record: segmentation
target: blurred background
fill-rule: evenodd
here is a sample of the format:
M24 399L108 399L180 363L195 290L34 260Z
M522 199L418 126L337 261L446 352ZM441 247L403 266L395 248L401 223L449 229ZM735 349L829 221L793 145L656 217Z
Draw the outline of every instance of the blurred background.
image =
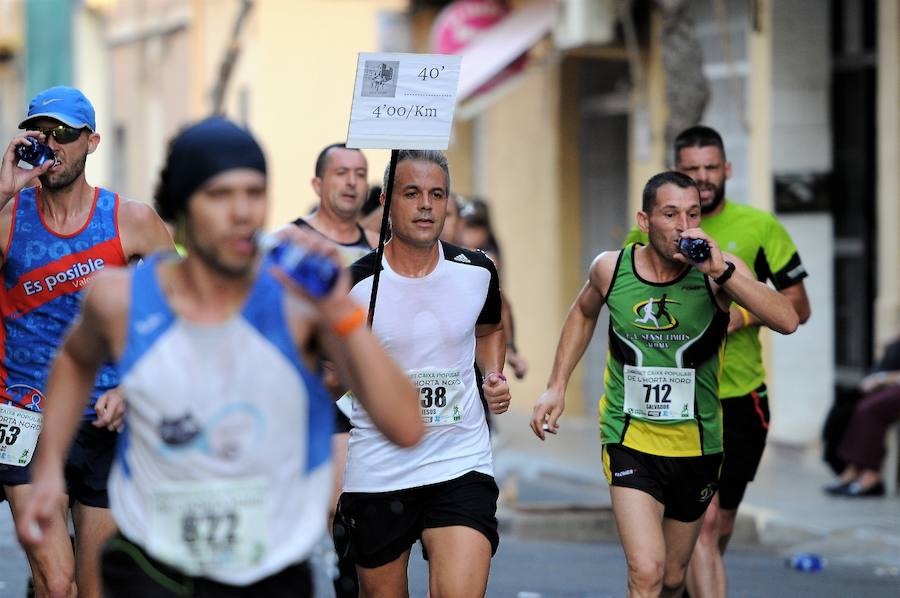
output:
M307 213L318 202L309 184L316 155L325 144L345 140L359 51L460 52L465 57L449 155L454 191L488 199L503 258L504 286L515 307L518 349L532 364L526 379L513 382L514 410L523 422L546 383L561 324L595 254L619 246L633 221L645 180L671 163L670 140L683 128L701 122L721 131L735 174L728 182L727 199L775 212L794 238L807 269L813 319L792 336L765 335L773 416L769 439L807 454L820 451L823 422L836 396L857 386L885 342L897 334L900 315L900 239L900 8L894 0L49 0L0 0L0 137L11 138L32 94L57 83L80 87L95 104L102 144L88 162L88 180L140 200L149 201L168 138L188 122L218 110L251 128L262 139L270 161L271 228ZM604 321L569 388L567 417L588 423L596 417L606 350ZM371 182L378 181L389 154L385 151L367 151ZM896 467L896 426L891 465Z

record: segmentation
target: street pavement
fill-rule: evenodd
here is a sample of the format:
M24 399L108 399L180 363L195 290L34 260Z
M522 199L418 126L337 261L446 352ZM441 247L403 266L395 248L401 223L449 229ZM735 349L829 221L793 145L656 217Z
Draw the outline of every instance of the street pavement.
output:
M527 428L527 415L511 412L498 419L495 446L495 463L502 498L498 513L501 526L501 546L493 562L487 596L502 598L594 598L623 596L625 592L625 563L610 510L608 492L600 467L596 422L588 418L565 418L560 435L541 444ZM726 559L730 580L729 597L900 597L900 498L842 499L825 496L820 489L832 478L814 450L771 444L740 512L736 533ZM7 506L0 504L0 598L23 596L29 567L17 544ZM824 570L815 574L795 571L785 566L786 557L799 552L813 552L826 560ZM413 550L410 571L411 597L426 596L427 572L418 547Z

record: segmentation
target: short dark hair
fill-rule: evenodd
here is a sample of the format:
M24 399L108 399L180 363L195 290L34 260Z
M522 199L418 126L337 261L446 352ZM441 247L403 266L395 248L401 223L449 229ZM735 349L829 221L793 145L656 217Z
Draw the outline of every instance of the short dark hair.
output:
M398 154L397 165L406 160L416 160L430 162L438 166L443 170L445 177L445 194L450 195L450 178L448 162L446 157L442 152L435 150L399 150ZM390 162L385 168L383 179L383 189L387 192L390 169Z
M674 141L673 148L674 155L673 156L674 164L678 165L679 154L682 149L690 147L706 147L713 146L718 148L724 161L726 156L723 140L719 133L711 127L700 125L696 125L685 130L678 134Z
M315 164L315 177L320 178L324 175L328 158L328 153L333 149L348 149L352 151L362 151L357 148L347 148L345 143L332 143L321 150L317 157Z
M673 184L680 188L685 189L692 188L697 191L699 197L699 191L693 179L682 173L675 171L664 171L653 176L646 182L642 195L642 211L649 215L656 204L658 189L667 184Z

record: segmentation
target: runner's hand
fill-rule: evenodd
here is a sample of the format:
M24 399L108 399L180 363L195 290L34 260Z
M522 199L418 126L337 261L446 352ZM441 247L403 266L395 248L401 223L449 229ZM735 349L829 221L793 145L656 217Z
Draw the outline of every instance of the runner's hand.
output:
M288 290L319 307L327 318L330 312L337 311L341 312L337 319L343 314L345 301L350 289L349 280L349 275L346 268L341 267L340 255L336 245L318 234L307 231L292 225L278 230L274 235L279 239L288 241L304 248L311 253L323 256L339 266L340 272L337 282L327 296L320 298L314 298L277 266L272 266L272 273ZM334 304L341 304L336 310Z
M548 388L540 397L534 408L530 424L532 430L538 438L545 441L545 431L553 434L557 434L559 429L558 419L562 414L565 407L564 391L559 391L554 389Z
M506 378L503 374L495 372L490 372L486 377L483 383L482 388L491 413L498 415L508 411L511 398L509 391L509 386Z
M124 424L125 400L117 387L108 391L99 398L95 405L95 409L97 416L92 425L98 428L107 428L109 431L120 432Z
M60 504L64 504L65 488L62 464L53 469L52 475L42 475L39 471L33 480L31 492L25 501L20 502L20 507L15 517L16 531L20 543L25 547L31 548L39 546L43 542L46 531L60 508Z
M725 259L717 243L707 234L700 228L687 229L681 233L681 238L702 239L706 241L710 248L710 257L702 262L694 263L678 250L673 255L674 260L689 264L701 272L715 278L723 273L726 267Z
M31 145L25 138L29 136L37 138L42 143L46 142L45 134L35 131L24 131L12 139L5 152L0 163L0 202L7 200L24 188L35 178L44 174L53 166L54 161L48 161L39 167L32 169L23 168L18 166L19 159L16 154L16 148L21 145L26 146Z

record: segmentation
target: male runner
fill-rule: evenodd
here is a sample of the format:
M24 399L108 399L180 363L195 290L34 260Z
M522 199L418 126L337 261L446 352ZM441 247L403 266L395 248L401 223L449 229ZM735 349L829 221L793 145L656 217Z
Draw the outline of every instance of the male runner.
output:
M26 119L19 126L26 130L11 141L3 156L0 177L0 241L3 281L0 381L0 410L10 430L21 430L0 455L0 481L15 518L27 502L30 488L30 466L44 408L57 399L47 391L46 380L50 364L68 326L76 319L83 290L96 273L109 267L125 265L132 259L174 246L162 221L148 205L120 198L116 193L89 184L84 177L86 159L100 144L93 107L81 91L68 87L54 87L37 94L31 101ZM115 528L108 511L106 484L122 413L122 399L115 389L119 379L110 364L101 367L66 464L66 496L59 499L48 522L47 541L39 547L25 547L38 596L75 596L92 597L100 597L98 556L102 544ZM56 158L33 170L19 166L15 148L29 144L25 136L35 137L53 151ZM70 507L75 527L75 556L66 524ZM41 186L28 187L37 176Z
M759 338L760 320L734 303L731 307L723 371L719 390L723 410L725 455L719 482L719 489L708 510L688 572L688 589L695 598L727 596L727 577L722 557L732 534L737 511L749 482L753 480L764 450L769 422L769 407ZM726 160L722 139L714 129L695 125L679 134L674 143L675 169L693 178L701 192L702 229L716 240L720 246L745 262L759 281L770 280L776 289L791 301L802 324L809 319L811 311L803 280L807 275L793 241L782 225L769 213L749 206L728 201L725 197L725 182L731 175L731 163ZM635 242L647 243L646 237L639 229L631 229L625 245Z
M510 399L508 385L502 373L505 349L498 279L493 263L482 252L465 250L439 240L446 213L450 182L446 157L437 151L401 150L398 156L390 214L393 236L385 248L372 330L420 390L421 418L427 428L422 442L412 450L393 447L372 425L370 414L354 403L348 461L337 515L349 530L348 552L356 559L362 597L395 597L408 595L407 567L411 546L420 538L429 562L429 583L431 596L480 596L485 593L491 558L499 543L495 514L498 491L493 477L492 452L484 411L476 384L475 363L484 376L484 396L493 414L507 411ZM368 306L376 254L370 254L352 265L354 284L350 294L354 300Z
M799 318L788 299L755 279L740 259L721 252L717 244L700 229L700 193L693 181L679 172L663 172L651 178L644 188L642 209L637 216L638 226L649 237L649 244L600 254L591 265L589 278L569 312L562 331L548 387L535 407L530 427L543 441L546 432L557 433L569 376L590 342L602 305L608 305L611 318L605 392L600 402L600 427L604 470L609 483L614 513L627 560L629 596L679 596L682 590L687 566L707 505L715 492L722 455L721 407L718 398L719 370L728 321L728 306L735 300L773 329L786 334L795 331ZM711 247L711 258L693 265L676 248L680 238L704 238ZM652 301L657 305L654 321L642 318L643 308ZM662 317L662 296L668 318Z
M330 476L331 402L313 371L325 350L389 439L410 447L422 435L415 390L365 327L365 312L346 297L349 275L343 271L336 287L323 299L309 299L268 261L261 259L255 240L265 221L267 206L265 157L252 135L223 118L210 118L184 130L172 145L157 200L166 219L184 219L188 256L157 256L133 270L122 270L99 277L84 302L82 317L67 337L55 361L49 383L52 397L35 473L34 494L22 509L16 530L25 546L41 546L49 530L51 513L63 492L63 458L95 372L105 355L115 358L129 404L110 480L111 509L121 534L109 542L102 560L105 596L135 598L190 596L279 598L311 595L310 571L304 561L325 527ZM329 245L310 234L294 231L313 252L329 254Z

